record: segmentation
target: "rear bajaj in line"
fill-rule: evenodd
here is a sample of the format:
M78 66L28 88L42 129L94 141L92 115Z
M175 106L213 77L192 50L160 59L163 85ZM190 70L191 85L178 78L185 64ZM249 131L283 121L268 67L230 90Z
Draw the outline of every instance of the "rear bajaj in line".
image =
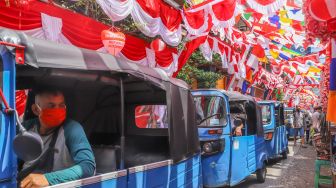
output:
M266 148L268 155L269 159L274 159L278 157L280 154L285 159L287 158L288 146L287 134L286 127L284 123L284 108L282 103L275 101L259 101L261 102L257 102L261 105L262 111L262 120L264 129L265 137Z
M198 125L199 136L202 152L202 164L203 184L207 187L218 187L227 185L232 186L237 185L247 177L253 173L257 173L257 178L259 182L264 182L266 177L266 167L265 163L267 159L264 140L264 136L261 118L261 109L254 99L236 92L231 92L219 90L205 89L207 90L196 90L192 92L196 108L196 121ZM237 135L238 126L242 133Z
M17 149L18 157L32 160L32 148L41 149L41 146L32 145L33 138L21 127L20 139L25 135L26 142L13 144L15 133L15 117L11 109L15 109L15 89L28 90L28 96L24 120L35 118L30 108L34 100L34 92L32 88L41 85L60 88L64 92L67 104L67 116L82 124L94 152L96 164L96 176L56 185L51 187L90 187L108 188L121 187L202 187L199 140L195 123L193 98L185 83L176 79L170 79L161 69L153 69L130 63L119 63L113 56L71 46L58 44L32 38L21 33L8 30L0 30L0 45L1 89L4 95L3 101L9 102L0 115L0 187L16 187L16 179L18 168L14 148L31 148L23 152ZM40 156L35 153L35 157Z

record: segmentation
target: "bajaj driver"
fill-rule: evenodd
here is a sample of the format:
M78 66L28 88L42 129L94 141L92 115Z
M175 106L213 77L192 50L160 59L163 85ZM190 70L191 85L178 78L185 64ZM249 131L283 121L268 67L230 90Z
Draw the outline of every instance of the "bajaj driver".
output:
M76 180L94 175L95 169L95 165L94 156L92 150L82 127L79 123L66 117L66 106L64 96L62 92L55 89L46 88L36 91L35 104L32 105L32 111L38 118L27 121L23 123L27 130L33 131L41 136L44 145L43 152L38 160L27 162L24 163L22 170L17 176L22 176L20 187L25 188L38 187L42 187L66 182Z

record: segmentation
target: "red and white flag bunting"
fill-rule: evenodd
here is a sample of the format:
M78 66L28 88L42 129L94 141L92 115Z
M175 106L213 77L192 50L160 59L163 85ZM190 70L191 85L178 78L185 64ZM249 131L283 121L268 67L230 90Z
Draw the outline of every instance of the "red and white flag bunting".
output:
M21 31L36 38L53 41L59 43L78 46L78 47L85 48L102 52L107 52L103 45L100 35L101 31L104 30L109 29L109 27L83 16L64 9L59 8L45 3L37 2L31 3L29 11L12 6L8 7L2 5L3 2L0 2L1 7L0 12L1 17L0 22L0 27L2 27ZM170 76L177 70L178 64L178 57L176 49L167 47L161 52L155 52L150 47L149 43L141 39L126 34L125 46L117 56L116 58L120 61L124 61L133 62L147 66L163 68ZM75 20L83 20L86 24L91 24L91 28L86 27L86 26Z

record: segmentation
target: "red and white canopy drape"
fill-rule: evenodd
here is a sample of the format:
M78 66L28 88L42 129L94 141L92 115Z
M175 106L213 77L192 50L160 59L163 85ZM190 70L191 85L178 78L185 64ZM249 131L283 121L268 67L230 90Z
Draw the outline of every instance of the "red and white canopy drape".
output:
M101 7L109 18L113 21L119 21L126 18L129 15L131 15L138 29L147 36L152 37L159 35L168 44L172 46L177 46L181 42L182 34L182 30L181 26L182 18L180 13L181 12L168 5L161 0L126 0L122 1L108 0L97 0L97 2Z
M166 43L172 46L177 46L181 40L182 36L181 30L182 26L182 20L183 18L184 25L189 34L199 36L207 32L209 24L212 24L219 28L233 26L235 21L235 17L239 12L236 0L227 0L225 1L221 0L207 1L204 3L182 11L177 10L167 4L161 0L126 0L122 1L108 0L97 0L98 3L102 8L106 14L110 17L112 21L119 21L126 18L130 14L139 30L149 37L153 37L159 34Z
M109 28L109 27L86 17L45 3L35 2L31 3L28 11L14 6L6 7L3 3L5 2L0 2L1 7L0 12L0 27L23 31L24 32L36 38L54 41L55 42L73 45L84 48L105 52L100 36L101 31ZM117 58L120 61L125 61L137 63L147 66L161 68L171 75L177 70L178 64L178 60L177 49L167 47L162 51L156 52L151 49L149 43L143 40L126 34L126 44Z
M287 0L246 0L246 3L253 9L258 12L266 15L270 15L274 13L279 10L279 9L285 5L286 1Z
M239 12L238 6L236 0L225 0L227 1L219 0L216 0L208 2L198 5L188 9L184 9L182 13L182 17L186 28L189 33L193 35L201 35L206 32L207 29L210 21L216 27L217 31L219 27L220 28L227 28L233 26L235 22L235 17Z

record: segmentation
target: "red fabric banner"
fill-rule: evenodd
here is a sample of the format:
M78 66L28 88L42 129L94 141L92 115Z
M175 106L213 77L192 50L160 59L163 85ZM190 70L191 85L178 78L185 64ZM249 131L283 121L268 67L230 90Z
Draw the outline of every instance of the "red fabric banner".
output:
M137 0L138 3L145 12L149 14L152 18L156 18L160 16L160 11L159 13L160 7L160 2L162 1L154 0Z
M11 8L5 7L5 2L0 2L0 26L7 28L18 30L29 30L37 28L42 27L41 18L41 17L40 13L36 12L28 11L21 11L20 9L13 7L9 7ZM21 13L21 19L18 19L20 16Z
M179 11L163 2L161 2L160 9L160 15L162 23L171 31L178 29L178 28L182 22L182 17L180 11Z
M183 14L184 18L184 22L189 33L195 34L195 33L199 34L204 32L206 26L207 26L206 22L208 21L212 24L214 23L218 26L225 27L227 28L233 26L235 22L235 16L237 12L236 9L237 4L236 0L228 0L224 1L220 1L215 4L210 4L214 1L207 1L201 4L188 9L185 8L182 14ZM209 20L206 19L209 18Z
M267 15L269 15L274 13L284 6L286 2L286 0L246 0L247 4L253 9L258 12Z
M157 51L155 55L156 61L156 63L162 67L166 67L170 66L171 62L173 62L173 58L172 51L176 54L177 54L177 50L172 48L166 48L162 51L158 52Z
M259 44L256 45L255 44L252 50L252 54L253 54L259 58L261 58L265 57L265 52L261 45Z
M276 0L254 0L255 2L259 4L264 6L267 5L274 3Z
M173 75L173 77L176 77L178 73L182 68L185 64L193 52L202 44L206 41L207 37L208 36L201 36L203 37L199 37L193 40L188 42L184 47L184 49L180 55L179 58L179 62L178 69Z
M138 3L145 12L153 18L158 18L160 17L162 22L170 31L174 31L175 30L179 27L182 22L182 17L180 11L179 11L172 7L167 4L161 0L137 0Z
M201 11L194 12L186 11L184 12L186 19L188 23L192 28L197 29L201 28L204 24L206 18L206 14L208 14L203 10L199 10Z
M27 96L26 95L24 90L17 90L15 94L16 98L16 109L18 113L19 115L20 113L20 115L24 113L25 109Z
M236 0L225 0L213 5L212 8L212 12L213 10L214 15L218 20L222 21L226 21L231 19L234 15L234 14L236 7Z
M126 40L125 45L121 52L129 59L136 61L138 61L146 57L146 51L145 47L148 46L149 48L149 43L141 39L134 37L135 36L126 35Z

